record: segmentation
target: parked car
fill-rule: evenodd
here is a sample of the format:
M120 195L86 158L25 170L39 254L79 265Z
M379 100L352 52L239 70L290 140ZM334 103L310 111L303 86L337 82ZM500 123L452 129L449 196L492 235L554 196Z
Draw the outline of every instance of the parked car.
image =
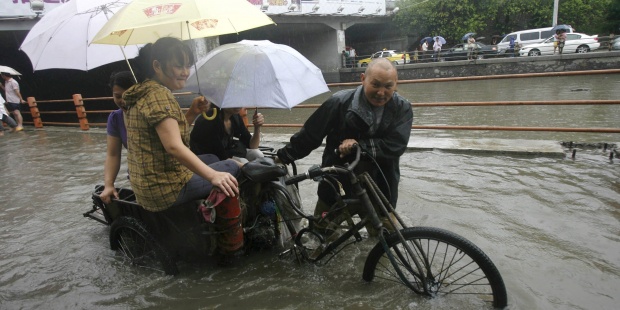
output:
M585 53L596 50L600 47L600 43L598 41L598 35L591 36L583 33L567 33L565 44L563 50L563 54L572 53ZM519 56L530 56L553 55L554 51L554 44L555 38L552 36L541 43L531 44L521 48L519 51Z
M612 50L620 50L620 37L616 37L611 43L612 45Z
M554 34L553 27L546 27L542 28L523 30L510 33L503 38L497 46L499 52L503 53L509 48L510 38L513 37L518 44L522 47L532 44L538 43L542 42ZM568 31L568 33L574 32L572 26Z
M440 55L440 61L464 60L468 60L468 52L467 43L460 43L446 50L443 50ZM495 57L499 56L496 46L492 45L486 45L479 42L474 42L476 46L473 51L473 57L477 59L481 59Z
M396 65L401 65L410 62L408 54L396 52L395 50L383 50L374 53L370 58L365 58L358 61L358 67L366 67L371 60L377 58L387 58Z

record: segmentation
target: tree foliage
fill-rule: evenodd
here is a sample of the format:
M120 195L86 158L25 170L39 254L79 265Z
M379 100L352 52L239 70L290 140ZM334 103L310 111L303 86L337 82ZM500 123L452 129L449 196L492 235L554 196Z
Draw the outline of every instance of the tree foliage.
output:
M548 27L552 25L554 0L401 0L398 4L400 11L394 16L393 21L407 35L414 38L421 38L428 36L442 35L450 44L459 43L464 34L470 32L476 32L478 36L484 36L489 38L493 35L500 35L515 31L533 28ZM569 24L579 32L590 34L608 35L610 31L619 32L620 6L620 0L559 0L558 19L558 24Z

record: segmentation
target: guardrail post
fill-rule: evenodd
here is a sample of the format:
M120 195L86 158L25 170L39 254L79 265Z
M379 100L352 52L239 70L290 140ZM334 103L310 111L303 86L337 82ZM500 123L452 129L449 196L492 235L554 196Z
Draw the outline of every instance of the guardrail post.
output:
M85 131L89 130L89 126L81 94L73 94L73 99L75 106L81 129Z
M32 116L33 123L35 128L43 128L43 124L41 119L39 110L36 101L35 97L28 97L27 100L28 105L30 109L30 112Z

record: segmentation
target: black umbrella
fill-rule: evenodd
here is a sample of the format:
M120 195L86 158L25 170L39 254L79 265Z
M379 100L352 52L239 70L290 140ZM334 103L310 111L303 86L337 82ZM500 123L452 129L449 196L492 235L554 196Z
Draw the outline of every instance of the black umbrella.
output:
M427 37L423 38L420 42L420 44L423 44L425 40L426 41L429 43L431 43L435 40L431 37Z
M557 25L552 28L551 30L554 31L560 30L565 32L570 30L571 28L570 26L563 24L559 25Z

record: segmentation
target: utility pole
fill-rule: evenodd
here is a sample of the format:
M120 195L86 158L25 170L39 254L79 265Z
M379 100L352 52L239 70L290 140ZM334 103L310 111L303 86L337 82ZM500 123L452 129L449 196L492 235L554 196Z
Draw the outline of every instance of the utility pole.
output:
M557 24L558 10L559 0L554 0L553 16L552 25L552 26L556 26Z

